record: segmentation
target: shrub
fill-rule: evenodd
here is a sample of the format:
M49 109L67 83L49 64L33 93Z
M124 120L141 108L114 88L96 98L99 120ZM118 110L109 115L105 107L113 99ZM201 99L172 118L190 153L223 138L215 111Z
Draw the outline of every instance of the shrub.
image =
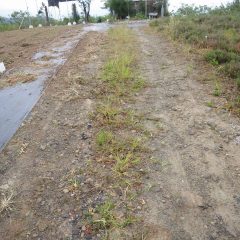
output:
M236 54L232 52L228 52L225 50L215 49L217 50L212 50L208 52L205 56L205 59L209 62L214 65L217 65L227 63L233 61L237 61L239 58L240 57Z
M237 78L240 77L240 61L236 62L237 61L232 61L226 64L225 65L223 69L224 72L229 76L233 78Z
M160 21L158 20L154 20L149 23L149 24L151 27L155 27L160 25Z

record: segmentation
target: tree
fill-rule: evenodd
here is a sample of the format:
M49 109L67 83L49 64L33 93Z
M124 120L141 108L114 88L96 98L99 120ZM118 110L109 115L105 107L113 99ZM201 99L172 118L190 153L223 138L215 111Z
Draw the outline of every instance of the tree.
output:
M17 23L19 26L25 17L26 19L29 15L29 13L25 11L14 11L11 15L11 19L16 23Z
M82 8L84 14L85 22L89 22L90 12L90 10L91 0L78 0L79 3L81 8Z
M117 15L115 16L119 19L123 19L127 17L125 16L128 16L129 8L129 0L107 0L105 3L105 8L108 8L110 11L111 15Z
M77 22L79 21L80 17L77 10L76 5L74 2L72 5L72 16L74 21Z

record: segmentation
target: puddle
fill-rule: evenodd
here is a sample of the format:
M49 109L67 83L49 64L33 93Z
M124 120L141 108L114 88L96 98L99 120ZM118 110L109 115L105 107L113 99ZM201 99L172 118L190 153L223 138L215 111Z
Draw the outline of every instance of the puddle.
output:
M110 24L106 23L100 23L98 24L93 24L84 26L83 31L86 32L94 31L103 32L108 30L111 26Z
M56 58L62 56L62 53L52 52L47 52L41 51L43 52L38 52L35 54L34 55L32 58L34 60L40 60L40 59L48 57L49 58Z
M104 23L99 24L85 25L82 30L78 29L74 35L70 35L65 38L59 38L59 41L51 44L45 49L34 54L32 58L34 64L30 64L20 69L8 73L11 74L18 72L33 74L36 76L36 80L22 84L18 84L12 87L8 87L0 90L0 151L1 151L17 130L26 117L31 111L39 99L44 88L44 84L56 71L59 67L65 63L67 57L85 34L91 31L106 31L111 25Z

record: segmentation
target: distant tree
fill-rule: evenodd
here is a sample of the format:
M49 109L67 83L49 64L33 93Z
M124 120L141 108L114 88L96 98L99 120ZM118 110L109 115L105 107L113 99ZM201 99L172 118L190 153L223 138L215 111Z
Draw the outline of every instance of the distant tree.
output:
M206 5L202 6L198 6L185 4L181 4L183 5L176 11L176 15L184 15L182 16L191 15L199 15L209 13L207 12L211 11L211 8L207 7Z
M80 17L78 13L77 8L75 3L73 3L72 6L72 16L74 21L77 22L79 21Z
M84 18L86 22L89 22L90 14L90 10L91 0L78 0L79 3L81 8L82 8L84 14Z
M111 15L115 15L117 18L122 19L126 18L127 15L128 17L129 7L129 1L125 0L108 0L106 1L105 2L105 8L109 9L111 14Z
M29 13L25 11L14 11L11 15L11 19L16 23L17 23L19 26L25 17L26 19L29 15Z

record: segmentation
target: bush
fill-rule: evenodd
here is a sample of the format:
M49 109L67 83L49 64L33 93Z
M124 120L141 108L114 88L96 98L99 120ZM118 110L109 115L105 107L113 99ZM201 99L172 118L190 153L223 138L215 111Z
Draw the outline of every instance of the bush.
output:
M239 78L240 76L240 61L231 61L231 62L224 65L223 71L229 76L233 78Z
M160 21L158 20L154 20L152 21L148 24L152 27L156 27L160 25Z
M139 20L146 19L145 15L142 13L137 13L133 19Z
M236 54L232 52L228 52L225 50L215 49L217 50L212 50L208 52L205 56L205 59L209 62L214 65L217 65L227 63L233 61L237 61L239 58L240 57Z

